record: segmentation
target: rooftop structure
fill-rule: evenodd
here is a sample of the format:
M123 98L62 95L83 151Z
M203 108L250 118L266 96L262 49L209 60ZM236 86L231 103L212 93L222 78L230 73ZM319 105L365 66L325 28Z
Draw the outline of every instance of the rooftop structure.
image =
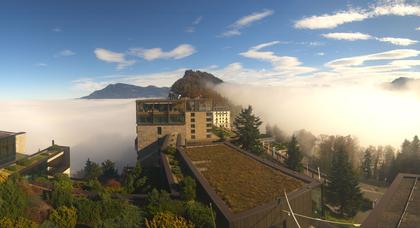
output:
M180 155L193 177L197 180L202 197L217 207L217 225L223 227L294 227L294 220L284 212L289 210L284 196L286 191L294 212L308 216L313 216L314 204L320 205L321 197L320 183L315 180L255 156L228 143L222 144L213 144L198 146L177 147ZM310 220L300 219L301 227L307 227L312 224Z
M417 227L420 223L420 175L408 174L400 174L395 179L385 194L369 215L362 225L362 227L368 228L381 227L399 227L403 228L408 227Z
M195 99L184 98L180 99L155 99L137 100L136 105L137 129L136 148L141 161L157 156L150 156L153 154L157 155L158 148L164 136L172 134L180 135L183 141L193 142L204 141L211 141L218 138L212 133L213 123L213 102L211 99L197 98Z
M0 165L12 161L16 159L16 154L19 153L25 153L25 134L24 132L14 133L15 132L0 131Z

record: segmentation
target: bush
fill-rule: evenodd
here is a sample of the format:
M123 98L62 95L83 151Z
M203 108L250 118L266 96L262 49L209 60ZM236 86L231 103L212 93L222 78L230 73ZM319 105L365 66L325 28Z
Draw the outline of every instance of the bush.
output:
M145 224L147 228L159 228L163 227L168 228L193 228L194 226L195 225L188 221L184 218L180 216L173 215L172 213L159 213L153 217L150 221L146 219L145 220Z
M71 207L62 206L52 211L49 217L49 220L57 225L58 227L63 228L72 228L76 226L77 220L77 211L75 208Z
M188 176L184 178L180 184L181 192L181 198L186 201L190 201L195 199L196 197L196 183L194 179L189 176Z
M175 155L177 151L175 147L171 146L168 146L163 152L166 154L171 155Z
M148 217L151 218L161 212L170 212L173 214L180 215L184 214L184 207L183 202L176 200L172 200L170 197L169 193L163 190L159 192L158 190L154 189L148 194L146 201L147 199L147 205L145 209L146 212Z
M28 197L22 189L18 184L18 178L15 176L13 176L8 178L4 183L0 183L0 215L6 217L13 219L16 219L24 215L25 210L28 205Z
M49 194L49 200L52 205L56 208L63 206L72 206L73 199L72 190L73 188L71 179L66 175L56 175L55 178L54 183L54 187L53 191Z
M5 218L0 218L0 227L5 228L34 228L38 227L36 223L32 222L32 221L22 217L18 217L17 219L12 219L4 217Z
M24 157L26 158L23 158L17 161L16 164L23 166L26 166L31 164L31 162L28 158Z
M204 205L200 203L193 201L191 201L186 204L186 216L196 227L205 228L214 228L216 227L215 222L215 213L211 208Z

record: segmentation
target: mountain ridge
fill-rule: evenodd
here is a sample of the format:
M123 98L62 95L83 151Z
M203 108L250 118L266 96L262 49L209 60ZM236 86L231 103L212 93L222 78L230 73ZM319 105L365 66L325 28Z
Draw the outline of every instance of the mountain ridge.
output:
M153 85L145 86L145 87L128 84L122 83L116 83L108 85L104 88L100 90L96 90L87 96L81 97L81 99L121 99L142 98L167 97L169 93L169 87L158 87Z

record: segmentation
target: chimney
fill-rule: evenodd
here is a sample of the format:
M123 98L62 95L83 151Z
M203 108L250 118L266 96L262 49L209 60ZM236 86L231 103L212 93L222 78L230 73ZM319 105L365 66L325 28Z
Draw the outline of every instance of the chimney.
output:
M56 145L55 144L54 140L52 140L52 146Z

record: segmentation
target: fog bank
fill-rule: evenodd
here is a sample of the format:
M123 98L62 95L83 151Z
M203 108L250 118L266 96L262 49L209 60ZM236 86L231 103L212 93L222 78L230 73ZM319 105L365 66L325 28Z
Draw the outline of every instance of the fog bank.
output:
M411 138L416 134L420 134L420 99L415 93L404 93L393 91L388 91L378 87L370 86L354 86L290 88L278 86L249 86L224 83L218 87L219 91L234 102L244 106L251 104L258 115L262 117L264 123L276 124L289 134L300 129L307 129L316 135L323 134L329 134L352 135L358 138L361 145L391 145L399 147L404 138Z
M27 153L31 154L35 152L39 149L43 149L51 145L51 140L54 139L56 144L70 146L71 148L71 164L72 174L74 174L83 167L85 161L89 158L96 162L101 162L108 158L115 161L120 169L124 166L128 164L132 165L136 160L136 153L134 148L135 130L135 104L134 100L56 100L54 101L0 101L0 130L13 131L23 131L27 132Z

